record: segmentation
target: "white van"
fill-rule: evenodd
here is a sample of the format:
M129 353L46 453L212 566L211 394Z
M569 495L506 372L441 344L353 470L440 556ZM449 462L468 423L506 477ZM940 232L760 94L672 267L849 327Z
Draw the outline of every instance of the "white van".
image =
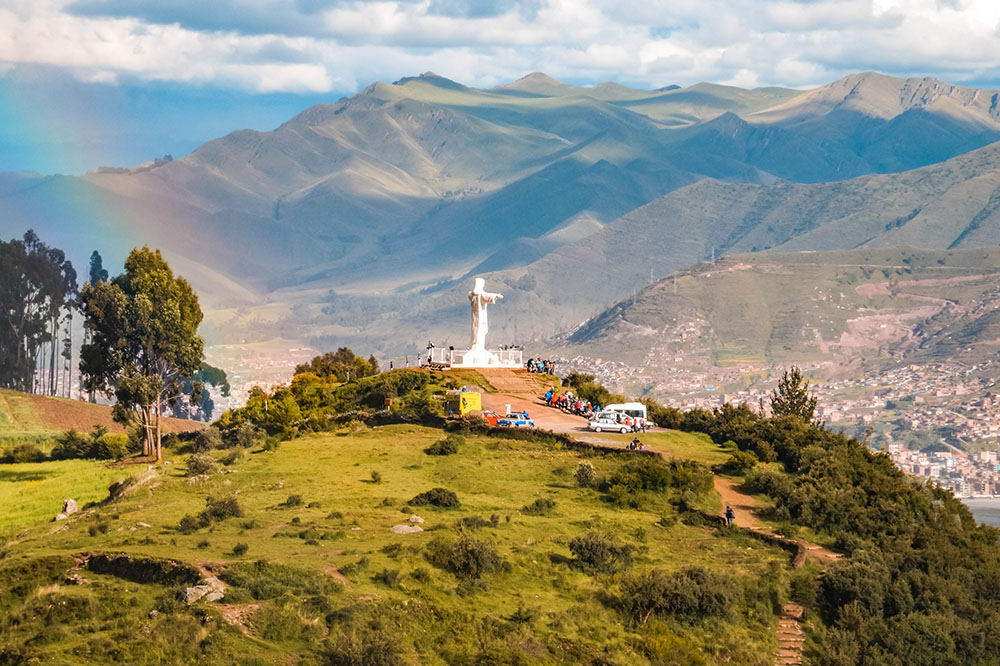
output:
M627 402L629 403L611 404L603 407L602 412L610 412L621 413L637 419L647 420L647 410L645 404L638 402Z

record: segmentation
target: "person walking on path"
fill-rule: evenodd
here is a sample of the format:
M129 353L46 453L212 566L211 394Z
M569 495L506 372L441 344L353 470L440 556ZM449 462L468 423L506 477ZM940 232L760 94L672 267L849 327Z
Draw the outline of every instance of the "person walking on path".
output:
M732 526L735 521L735 513L731 506L726 507L725 515L727 522L727 526Z

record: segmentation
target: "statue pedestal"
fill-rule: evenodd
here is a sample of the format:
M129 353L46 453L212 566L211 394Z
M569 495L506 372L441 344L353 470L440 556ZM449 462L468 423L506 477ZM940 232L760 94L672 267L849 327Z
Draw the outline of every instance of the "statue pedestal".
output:
M517 368L523 366L522 357L524 353L520 350L491 350L485 349L451 350L434 348L430 351L428 362L432 364L458 368Z

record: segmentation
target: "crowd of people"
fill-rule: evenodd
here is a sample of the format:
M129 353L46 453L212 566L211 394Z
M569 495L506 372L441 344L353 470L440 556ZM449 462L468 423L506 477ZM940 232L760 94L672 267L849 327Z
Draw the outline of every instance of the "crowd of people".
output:
M531 373L536 373L552 375L554 374L554 364L551 360L547 360L533 358L529 358L526 365L527 370Z
M601 411L600 405L592 405L590 401L582 401L570 391L566 391L562 393L558 393L553 389L549 389L544 396L546 405L560 409L568 413L589 418Z

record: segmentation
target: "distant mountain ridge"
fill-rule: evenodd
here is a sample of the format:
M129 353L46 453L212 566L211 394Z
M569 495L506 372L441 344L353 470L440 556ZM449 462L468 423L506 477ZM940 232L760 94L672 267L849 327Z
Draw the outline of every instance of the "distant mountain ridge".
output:
M0 233L9 238L32 226L50 243L64 247L123 249L142 242L161 247L218 311L280 302L289 321L311 338L365 335L365 329L330 309L351 300L383 328L457 309L436 297L437 289L473 272L492 270L501 282L535 288L505 303L538 336L576 323L653 279L716 252L777 248L820 249L899 243L942 248L996 243L992 194L995 151L969 153L1000 139L998 94L925 79L897 79L874 73L856 74L815 90L743 89L710 84L646 91L610 83L581 88L536 73L492 90L473 89L430 72L388 84L377 81L350 98L309 108L271 132L240 130L201 146L190 155L137 173L89 173L81 178L0 174ZM923 167L934 177L884 175ZM535 326L538 307L550 316L546 326ZM227 320L218 320L215 335L229 336ZM878 196L878 212L862 199Z

